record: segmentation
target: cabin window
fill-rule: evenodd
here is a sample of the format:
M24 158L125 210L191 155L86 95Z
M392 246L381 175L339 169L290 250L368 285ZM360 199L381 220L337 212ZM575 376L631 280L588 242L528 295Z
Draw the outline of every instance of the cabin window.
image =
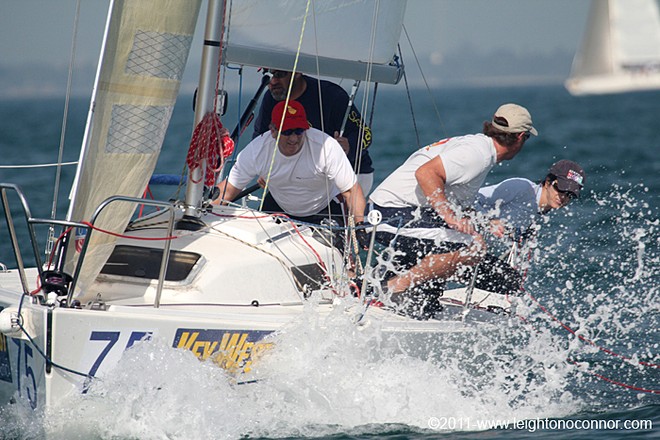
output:
M324 282L327 278L323 269L317 264L306 264L308 265L294 266L291 268L294 277L299 288L303 293L305 298L309 297L314 290L319 290L324 286Z
M124 276L158 280L163 253L163 249L147 248L123 245L117 245L101 272L102 274ZM182 281L189 275L193 267L202 256L194 253L172 250L170 254L167 271L165 278L166 281Z

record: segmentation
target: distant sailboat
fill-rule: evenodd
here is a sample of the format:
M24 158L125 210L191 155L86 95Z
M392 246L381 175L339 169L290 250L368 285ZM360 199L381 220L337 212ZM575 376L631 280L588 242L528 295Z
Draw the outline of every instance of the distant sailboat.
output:
M570 76L565 83L567 90L574 95L603 94L660 89L660 14L657 0L592 0L586 31L581 44L574 59Z

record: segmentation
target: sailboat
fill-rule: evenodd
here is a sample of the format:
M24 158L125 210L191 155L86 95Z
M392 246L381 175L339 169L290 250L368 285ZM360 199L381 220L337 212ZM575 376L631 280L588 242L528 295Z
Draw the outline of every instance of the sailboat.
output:
M113 0L110 6L103 45L69 210L64 220L34 218L19 186L0 183L0 194L18 267L0 274L0 403L20 399L41 410L56 407L68 394L85 392L88 381L110 373L125 351L143 339L157 338L215 364L245 381L264 352L277 348L277 335L312 302L322 316L341 310L352 315L357 327L377 322L386 336L414 338L460 330L471 317L512 313L513 302L504 295L469 286L446 290L442 300L458 314L452 319L416 319L373 305L365 294L358 298L349 285L345 259L326 229L292 223L241 204L211 207L204 183L205 170L217 168L208 159L188 172L185 200L173 202L140 198L153 172L181 82L202 0ZM390 83L399 82L404 68L394 57L405 10L404 0L348 2L340 0L318 2L304 40L300 38L301 25L310 15L310 2L282 2L282 8L266 7L254 0L235 2L209 0L194 123L198 127L217 113L219 65L233 64L305 71L320 75ZM37 266L26 268L8 196L18 196ZM35 229L46 224L62 230L47 261L42 260ZM360 23L341 27L362 32L361 39L336 32L335 22L355 19ZM159 209L150 214L135 219L135 208L144 205ZM298 29L290 36L281 29Z
M660 89L660 14L657 0L592 0L584 37L574 59L570 75L564 85L572 95L607 94Z

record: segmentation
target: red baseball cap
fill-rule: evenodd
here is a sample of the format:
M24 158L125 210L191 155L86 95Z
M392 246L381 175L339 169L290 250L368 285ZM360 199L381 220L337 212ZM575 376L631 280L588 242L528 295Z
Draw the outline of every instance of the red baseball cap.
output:
M281 128L282 131L299 128L304 129L308 129L310 125L307 120L304 107L298 102L294 100L289 100L288 104L286 107L286 113L283 124ZM280 126L285 107L285 101L279 101L273 109L271 116L272 124L276 127Z

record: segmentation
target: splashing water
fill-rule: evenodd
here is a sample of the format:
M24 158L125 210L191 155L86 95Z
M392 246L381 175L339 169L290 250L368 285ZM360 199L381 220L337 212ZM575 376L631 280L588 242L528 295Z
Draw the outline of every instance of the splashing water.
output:
M352 298L344 298L330 315L319 314L314 303L307 304L305 313L276 335L275 347L254 366L255 383L236 385L236 379L210 362L201 362L188 351L173 349L157 339L140 343L126 352L115 370L91 384L88 393L73 395L49 416L35 413L19 404L0 407L0 416L6 436L20 438L41 438L44 428L55 438L218 438L319 436L352 433L383 434L401 429L428 434L431 417L452 417L464 420L501 420L564 417L584 412L634 407L658 402L657 395L615 386L595 374L643 389L658 389L658 362L659 229L657 207L644 201L645 187L613 187L607 196L596 195L571 209L559 212L543 226L526 285L529 294L518 301L517 316L506 317L496 324L467 326L458 323L454 331L434 336L388 334L373 320L370 325L356 326L351 311L356 305ZM479 429L474 425L457 429Z
M176 350L157 340L143 342L128 350L112 373L93 383L86 394L72 395L62 407L42 421L55 438L219 438L309 436L329 435L354 430L385 430L400 424L416 431L428 429L429 418L436 416L453 417L473 420L565 416L580 408L580 398L565 390L572 368L562 361L567 353L553 348L558 345L550 333L530 333L515 320L503 321L502 326L460 327L453 333L421 339L413 335L408 339L385 334L376 324L358 327L347 307L355 304L340 304L330 315L321 316L311 304L307 312L278 335L276 347L256 365L254 372L260 381L238 386L232 377L209 362L201 362L187 351ZM22 426L22 434L29 433L28 423ZM24 422L27 414L18 414Z
M569 210L555 218L565 224L575 223L574 227L544 227L545 242L535 254L535 271L526 287L550 310L545 317L539 315L538 321L544 321L559 335L563 333L570 358L577 359L581 373L576 381L577 392L589 399L594 408L604 409L657 401L649 391L660 392L658 317L660 310L659 286L660 282L660 236L657 204L645 202L649 189L643 185L624 187L613 185L607 194L595 194L574 212ZM641 394L622 392L620 399L603 398L614 389L603 382L603 378L594 375L605 376L619 383L619 387L640 388ZM551 322L550 312L572 331Z

